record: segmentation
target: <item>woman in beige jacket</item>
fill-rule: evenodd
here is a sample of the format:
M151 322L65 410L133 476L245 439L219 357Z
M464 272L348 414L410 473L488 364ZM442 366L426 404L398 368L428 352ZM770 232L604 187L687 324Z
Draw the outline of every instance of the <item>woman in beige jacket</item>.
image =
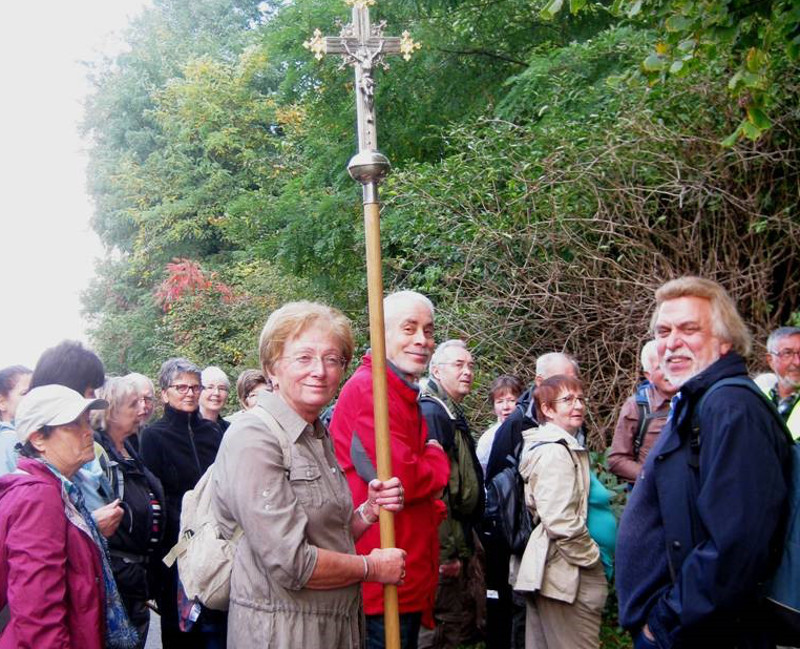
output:
M373 549L369 555L356 555L355 540L378 521L379 510L399 511L403 505L403 488L397 478L369 483L368 498L355 509L346 480L336 460L330 436L318 415L334 396L354 349L349 321L339 311L318 303L292 302L270 314L259 342L262 368L273 384L274 392L261 392L255 407L239 415L224 436L214 467L214 507L227 539L237 526L244 532L236 547L232 571L227 643L228 649L359 649L362 645L361 582L401 584L405 575L405 551L398 549Z
M526 503L536 523L521 561L514 588L527 594L526 649L593 649L598 647L601 617L607 595L607 586L598 546L588 533L587 516L590 476L589 453L574 438L584 421L585 403L581 381L570 377L556 376L543 381L533 394L541 426L523 432L524 446L519 470L526 483Z

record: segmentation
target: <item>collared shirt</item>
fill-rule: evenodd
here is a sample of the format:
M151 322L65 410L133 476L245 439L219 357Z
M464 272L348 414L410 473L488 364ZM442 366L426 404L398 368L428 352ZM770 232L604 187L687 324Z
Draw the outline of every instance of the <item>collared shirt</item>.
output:
M350 524L354 506L347 482L337 462L330 437L319 419L310 425L276 394L265 392L259 395L257 408L265 409L282 430L274 430L257 413L249 411L238 416L224 437L214 467L214 505L221 523L229 536L235 524L242 527L244 534L237 548L231 579L231 619L235 621L234 639L237 647L306 646L357 648L360 641L360 588L359 584L328 590L312 590L305 587L315 568L319 548L350 554L356 553ZM281 441L282 434L288 439L290 459L288 471Z

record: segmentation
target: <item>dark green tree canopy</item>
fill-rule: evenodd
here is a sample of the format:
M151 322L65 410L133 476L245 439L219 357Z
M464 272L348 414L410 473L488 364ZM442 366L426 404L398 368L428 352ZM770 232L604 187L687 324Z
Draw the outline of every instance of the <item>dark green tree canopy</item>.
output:
M377 3L373 10L392 35L408 28L423 47L408 63L397 59L377 80L379 142L396 170L382 188L384 277L388 288L413 288L429 294L437 305L438 338L464 336L480 362L474 421L489 413L482 404L487 384L498 373L511 371L531 380L534 358L542 352L563 349L578 355L595 401L593 442L602 447L618 405L636 381L638 350L646 338L653 288L668 278L690 271L718 278L731 290L757 333L790 319L797 309L798 152L797 6L789 0L760 3L618 0L613 4L535 0L425 0ZM84 299L96 346L112 371L153 371L165 357L179 353L235 372L256 362L256 336L270 310L285 300L320 299L346 310L365 346L366 302L360 193L344 168L355 149L352 71L331 60L316 61L302 45L316 27L331 35L350 13L340 0L298 0L292 4L235 0L160 0L130 27L128 52L89 65L94 91L87 104L84 129L91 142L89 181L96 208L94 226L109 251ZM165 287L188 286L164 301Z

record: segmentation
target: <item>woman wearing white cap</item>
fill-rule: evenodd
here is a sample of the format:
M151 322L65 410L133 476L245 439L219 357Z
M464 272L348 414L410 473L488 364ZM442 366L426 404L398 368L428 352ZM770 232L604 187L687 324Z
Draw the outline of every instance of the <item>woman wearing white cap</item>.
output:
M15 647L57 647L89 649L134 647L137 637L126 616L110 568L105 543L84 503L80 491L70 480L82 465L94 458L93 436L89 423L88 410L105 408L108 403L100 399L87 399L64 385L46 385L32 389L21 401L16 414L16 431L22 447L16 471L0 478L0 545L4 550L0 563L0 608L9 605L10 621L0 636L0 649Z

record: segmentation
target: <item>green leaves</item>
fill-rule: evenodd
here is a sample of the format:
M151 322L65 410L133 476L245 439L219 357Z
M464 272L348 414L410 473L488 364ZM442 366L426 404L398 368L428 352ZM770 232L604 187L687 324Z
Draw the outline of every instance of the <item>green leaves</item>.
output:
M797 62L800 57L800 4L791 0L765 0L761 2L731 2L727 0L656 0L646 3L641 0L614 0L609 11L621 19L636 20L661 31L661 38L655 50L646 56L641 64L641 69L651 85L664 82L671 76L685 77L704 67L719 70L734 68L735 72L726 83L734 104L741 106L747 113L746 120L736 132L749 138L768 131L773 120L767 116L770 107L791 92L783 82L782 71L793 70L794 77L798 76ZM551 20L562 10L562 0L549 0L541 15ZM586 5L570 3L571 11L578 11ZM757 106L756 114L749 110L751 106Z
M660 72L667 68L668 62L666 57L657 53L651 53L642 62L642 68L647 72Z
M421 3L378 3L374 19L388 21L387 34L406 27L426 46L408 63L391 59L392 70L379 74L376 90L380 143L396 170L382 186L385 284L424 290L442 307L443 329L474 337L489 355L522 357L540 341L526 338L530 324L549 317L517 290L541 265L582 262L575 246L589 243L598 263L627 264L638 255L587 225L602 205L612 230L629 221L639 187L647 187L645 229L669 240L678 210L662 210L678 192L672 183L714 187L730 162L717 160L704 184L695 178L697 149L719 151L718 142L744 149L771 128L785 138L785 98L798 91L791 81L776 91L775 79L797 79L786 54L797 35L766 18L787 7L775 1L757 15L721 0L615 0L611 11L584 0L502 0L498 3L426 0ZM327 58L318 64L300 45L316 26L331 34L348 13L339 0L301 0L263 5L243 0L171 0L147 10L133 32L130 52L95 67L97 91L89 104L85 126L91 138L91 187L96 206L95 226L110 252L85 300L97 345L114 368L153 369L167 354L184 353L199 361L219 360L227 369L253 361L251 347L264 317L280 300L315 296L345 309L362 325L365 289L360 193L343 168L354 150L352 71ZM227 288L181 293L165 314L158 308L155 292L166 276L166 263L182 257ZM722 198L687 207L692 214L714 215ZM665 242L645 268L659 267L675 247ZM488 299L479 290L495 282L503 289ZM629 155L618 165L602 162L619 150ZM553 227L540 229L533 244L530 228L545 222ZM762 190L742 191L749 202ZM552 240L566 230L572 238Z
M541 16L547 20L551 20L560 12L563 5L563 0L549 0L548 4L541 10Z

